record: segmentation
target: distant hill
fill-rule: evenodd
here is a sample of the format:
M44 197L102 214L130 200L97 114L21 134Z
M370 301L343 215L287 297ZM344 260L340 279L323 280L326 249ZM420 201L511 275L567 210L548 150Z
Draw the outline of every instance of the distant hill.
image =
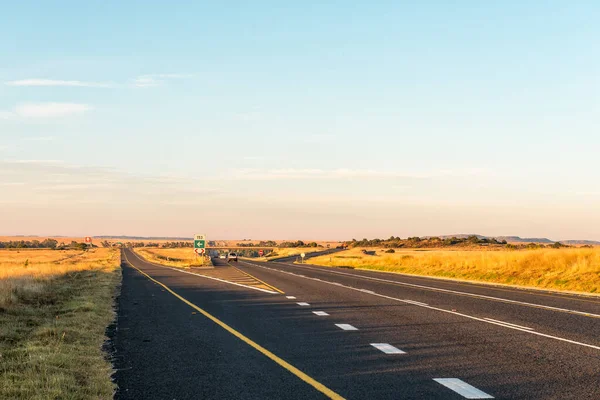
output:
M94 238L103 239L119 239L142 240L178 240L176 241L185 240L189 240L187 241L194 239L191 237L149 237L137 236L115 235L103 235L99 236L94 236Z
M600 241L584 240L563 240L559 241L563 244L570 245L590 245L595 246L600 245Z
M499 237L494 237L498 240L505 240L510 243L536 243L551 244L556 242L547 238L522 238L518 236L497 236Z

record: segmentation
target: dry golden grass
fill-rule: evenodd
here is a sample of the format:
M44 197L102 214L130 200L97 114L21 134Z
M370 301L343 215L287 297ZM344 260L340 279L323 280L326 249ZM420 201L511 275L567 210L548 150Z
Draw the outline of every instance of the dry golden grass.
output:
M298 256L302 253L308 254L313 252L322 251L326 249L318 246L317 248L311 247L304 247L302 248L277 248L274 252L269 254L266 258L267 260L272 259L283 257Z
M102 349L106 339L105 329L114 319L114 299L120 279L120 259L118 250L95 249L87 252L42 250L32 251L23 250L19 251L0 250L0 398L21 399L71 398L86 399L112 398L115 387L111 380L112 367Z
M192 248L176 248L170 249L148 248L134 248L134 250L137 254L151 262L163 265L174 266L172 267L184 268L204 266L211 266L212 264L208 257L204 258L198 257L197 258Z
M309 263L326 266L345 266L401 273L478 281L505 284L591 293L600 293L600 248L543 249L514 251L508 250L495 251L477 250L457 251L435 250L397 250L392 254L384 253L385 249L376 249L376 255L364 255L361 249L357 248L334 254L312 258Z

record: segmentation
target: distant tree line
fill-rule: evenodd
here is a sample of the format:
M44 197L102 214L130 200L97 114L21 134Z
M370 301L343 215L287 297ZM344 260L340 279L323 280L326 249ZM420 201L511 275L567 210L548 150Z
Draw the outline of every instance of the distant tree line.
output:
M243 249L241 250L235 250L238 255L238 256L245 257L260 257L260 255L259 250L255 249ZM271 250L266 249L264 250L263 251L263 256L266 256L274 252Z
M148 242L138 241L134 242L129 241L125 242L118 242L124 247L133 248L133 247L137 248L141 247L162 248L193 248L193 242L185 241L177 241L160 243L156 242ZM111 243L107 241L103 241L102 244L105 247L117 246L118 243Z
M27 241L23 240L8 241L4 242L0 242L0 248L21 248L26 249L31 248L36 249L34 248L56 249L59 244L57 240L53 239L46 239L42 241L36 240Z
M277 243L274 241L271 240L267 241L261 241L257 243L236 243L236 247L277 247Z
M0 249L40 249L63 250L71 249L86 250L91 247L95 247L97 246L87 244L82 242L70 241L72 242L68 244L63 242L59 243L56 239L46 239L42 241L38 240L33 240L29 241L21 240L0 242Z
M321 246L320 246L315 242L306 243L300 240L293 242L289 242L285 241L280 243L277 247L284 248L289 248L308 247L323 247Z
M392 236L388 239L366 239L358 240L354 239L344 244L350 247L372 247L395 248L425 248L448 247L461 247L484 246L504 247L510 249L559 248L570 247L559 242L547 245L535 243L523 244L508 244L506 240L498 240L494 238L483 238L475 235L465 237L451 237L447 238L433 237L428 237L424 238L418 237L409 237L405 239Z
M321 247L316 242L312 242L306 243L300 240L296 241L285 241L278 243L274 241L270 240L268 241L261 241L257 243L237 243L235 247L272 247L287 248L310 247Z
M193 242L187 241L174 241L172 242L167 242L163 243L161 247L166 248L192 248L193 246Z
M404 239L392 236L388 239L366 239L359 240L353 239L345 244L351 247L373 247L396 248L431 248L438 247L461 246L471 246L475 245L486 246L492 245L501 246L508 245L505 240L499 241L493 238L483 238L473 235L465 238L452 237L448 238L432 237L423 238L415 236Z

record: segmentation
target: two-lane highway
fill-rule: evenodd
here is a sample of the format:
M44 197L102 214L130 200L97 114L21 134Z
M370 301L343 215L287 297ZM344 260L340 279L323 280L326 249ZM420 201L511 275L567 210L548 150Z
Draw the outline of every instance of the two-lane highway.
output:
M372 272L279 263L238 262L239 269L284 293L267 293L147 263L125 249L123 286L116 339L119 398L293 398L446 399L481 398L566 399L599 399L600 341L598 337L600 302L592 299L466 284Z

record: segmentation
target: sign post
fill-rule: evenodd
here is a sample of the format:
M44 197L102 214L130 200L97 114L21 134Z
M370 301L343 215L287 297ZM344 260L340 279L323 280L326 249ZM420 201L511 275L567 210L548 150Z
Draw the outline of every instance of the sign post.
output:
M264 253L264 252L262 249L258 251L260 257L261 256L262 257Z
M87 247L92 247L92 238L88 236L84 238L84 242L89 246Z
M301 263L304 263L305 253L301 253L301 256L300 254L302 261Z
M194 251L196 255L197 256L201 256L203 261L203 266L204 264L204 256L206 252L206 235L202 234L197 234L195 235L194 236Z

